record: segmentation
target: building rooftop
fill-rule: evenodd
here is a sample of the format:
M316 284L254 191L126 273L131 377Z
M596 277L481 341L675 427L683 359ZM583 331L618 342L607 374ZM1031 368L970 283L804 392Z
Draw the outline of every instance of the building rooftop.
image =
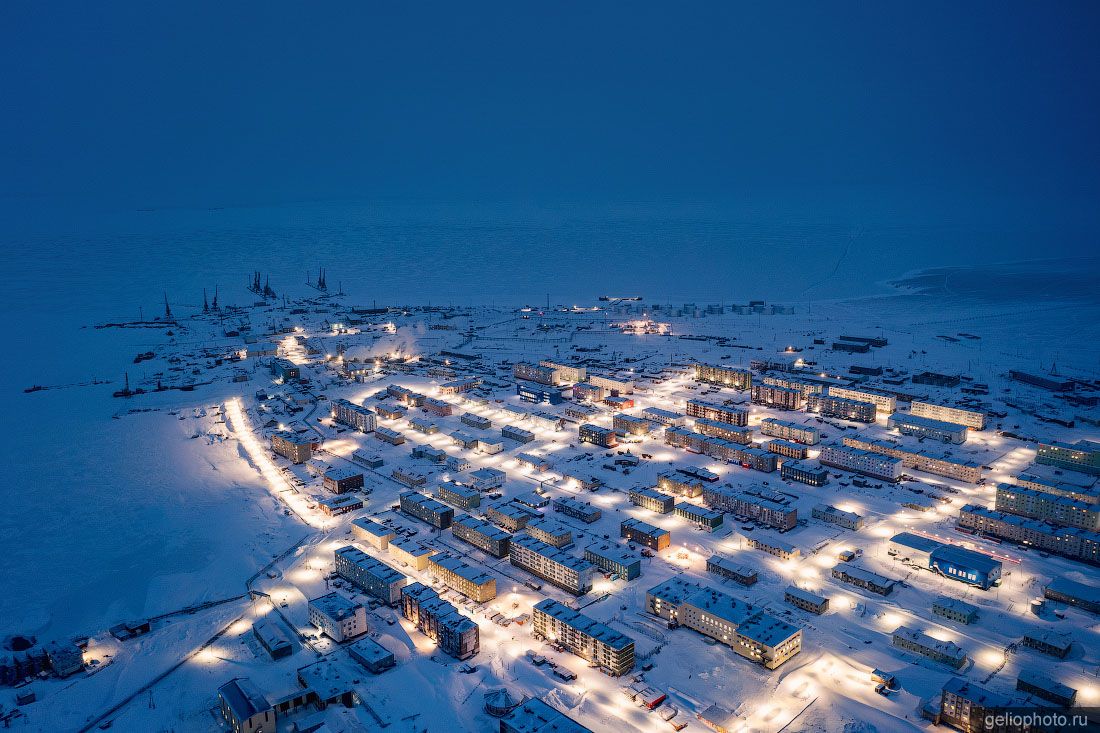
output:
M767 613L760 612L751 617L737 629L738 634L767 647L775 647L798 633L799 628Z
M309 600L309 606L316 609L333 621L340 621L355 614L357 609L362 608L362 604L356 603L334 591L325 595Z
M253 683L247 678L236 678L219 687L219 693L229 707L236 719L243 721L258 713L264 712L272 707L265 697Z
M520 546L577 572L582 573L594 568L593 564L588 561L558 549L529 535L521 533L514 536L511 542L513 546Z
M476 567L468 564L460 558L444 553L438 553L429 559L429 569L433 564L445 569L474 584L480 586L492 581L493 577Z
M534 609L542 612L616 650L624 649L634 644L633 639L553 599L547 598L534 605Z
M699 609L728 622L740 630L740 626L756 613L752 605L710 587L703 587L685 598L682 603Z
M367 517L358 517L351 522L357 529L374 537L381 538L390 538L395 536L394 530Z
M349 545L335 551L335 554L342 556L352 563L367 570L382 582L388 584L404 580L406 576L385 563L354 546Z

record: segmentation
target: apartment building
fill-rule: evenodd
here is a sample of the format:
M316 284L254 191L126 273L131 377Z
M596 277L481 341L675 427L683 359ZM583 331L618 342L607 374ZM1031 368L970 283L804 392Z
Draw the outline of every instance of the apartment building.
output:
M477 655L480 649L479 628L474 621L460 613L452 604L441 599L434 590L420 583L414 583L402 589L401 598L401 607L403 616L414 624L424 634L437 642L441 651L460 660L468 659Z
M929 450L909 448L895 441L870 439L861 434L843 437L843 444L847 447L891 457L901 460L902 467L952 478L975 484L981 477L981 465L976 462L947 453L937 454Z
M631 490L629 494L629 498L632 504L642 507L661 514L667 514L673 511L675 504L675 497L649 488L637 488Z
M540 517L530 520L525 527L527 534L545 543L557 548L562 548L573 544L572 530L567 527L550 519Z
M451 527L453 535L457 538L495 557L500 558L506 557L509 553L511 538L511 534L489 523L467 515L462 515L454 520Z
M354 537L367 543L379 550L383 551L387 550L388 543L396 537L396 533L390 528L366 517L359 517L351 521L351 527Z
M878 413L889 415L896 411L896 398L894 394L872 389L830 386L827 391L830 396L861 402L873 403L876 407Z
M897 581L877 574L862 568L847 563L833 567L831 573L833 578L876 594L884 596L891 594L896 587Z
M696 418L694 424L695 431L703 435L746 445L751 445L753 441L753 428L738 426L733 424L705 418Z
M536 437L532 431L511 425L506 425L501 427L501 433L502 437L511 440L524 444L534 441Z
M683 428L671 427L664 430L664 440L666 444L693 452L709 456L727 463L733 463L764 472L774 472L778 466L777 455L760 449L748 447L719 438L706 436Z
M362 604L353 602L336 592L332 592L308 601L308 618L310 624L338 643L355 637L367 632L366 609Z
M746 409L730 405L725 405L697 399L689 399L686 403L686 415L691 418L712 420L739 426L746 426L748 421L748 413ZM670 422L664 424L668 425L683 425L682 421L674 423Z
M671 536L668 531L654 526L634 518L630 518L621 522L620 527L620 536L631 542L636 542L652 550L659 551L667 548L671 542Z
M471 412L465 412L460 418L460 422L476 429L487 430L492 428L492 422L490 419Z
M364 488L364 473L348 467L337 467L326 470L322 477L322 485L325 490L335 494L340 494Z
M1100 490L1097 489L1095 479L1089 479L1085 485L1064 481L1060 481L1038 476L1033 474L1021 474L1016 477L1016 484L1022 487L1091 504L1100 504Z
M818 459L821 464L893 482L897 482L901 476L902 460L897 458L850 447L846 445L827 445L822 448Z
M830 380L813 378L799 371L800 376L785 376L767 375L762 380L764 385L797 391L804 399L810 395L823 393L829 387L836 383Z
M977 618L980 609L972 604L949 596L941 595L934 600L931 606L932 614L963 624L972 624Z
M553 599L547 598L534 605L532 621L533 631L538 636L562 644L572 653L582 658L611 676L621 676L633 670L635 662L634 655L634 642L631 638L564 605Z
M283 457L295 464L301 464L309 461L312 457L316 444L315 439L289 431L279 431L272 434L271 439L271 447L274 453Z
M1037 451L1036 462L1043 465L1049 465L1057 468L1094 475L1100 475L1100 443L1086 440L1080 440L1073 444L1057 442L1040 442Z
M828 394L813 394L807 397L806 404L806 412L819 413L823 417L836 418L858 422L871 423L875 422L877 415L877 408L875 403L849 399Z
M923 439L938 440L945 443L962 444L967 440L969 428L964 425L922 417L917 415L901 413L890 415L887 422L889 428L898 430L901 434L914 436Z
M538 366L553 369L559 384L565 384L583 382L587 377L587 371L585 367L580 367L562 364L547 360L541 360Z
M989 713L1013 705L1014 701L1009 697L991 692L963 678L954 677L945 683L942 689L939 716L940 723L950 726L966 733L984 733L988 731L992 733L1007 733L1009 729L1005 727L993 729L985 722Z
M655 427L653 423L646 419L622 413L616 413L612 419L612 426L613 430L625 435L640 436L648 435Z
M762 551L779 558L783 560L788 560L800 557L801 553L800 549L794 545L774 538L758 537L753 536L746 539L746 543L750 548Z
M910 413L919 417L959 424L975 430L983 430L985 426L985 414L977 411L914 400L911 402Z
M335 551L335 570L340 577L358 587L368 594L391 606L395 605L399 602L401 589L408 583L408 577L357 548L349 545Z
M336 516L360 509L365 505L362 499L350 494L342 494L334 496L322 498L317 501L317 507L324 513L329 516Z
M962 528L969 529L1023 545L1054 553L1085 562L1100 564L1100 533L1073 528L1056 527L1037 520L996 511L972 504L961 507L957 525Z
M797 508L791 505L790 499L782 494L759 487L754 487L744 490L739 490L728 484L721 486L709 486L704 488L703 500L710 508L737 516L751 519L763 525L786 531L794 528L797 524Z
M602 388L614 396L633 394L635 387L634 382L598 375L590 375L588 379L588 383Z
M525 528L528 522L543 515L538 512L529 508L521 506L514 502L509 501L490 506L486 513L487 519L502 528L510 532L517 532Z
M452 589L479 603L488 602L497 596L496 579L475 566L470 565L460 558L446 553L438 553L428 559L427 568L428 572Z
M479 491L486 492L501 488L504 486L507 476L506 472L502 470L490 467L484 467L472 472L470 475L473 487Z
M544 366L527 362L518 362L513 365L513 377L518 380L523 380L530 381L545 385L557 385L561 383L558 371L552 367Z
M619 546L605 542L598 542L585 548L584 558L605 573L617 574L628 581L639 577L641 573L641 558Z
M789 441L778 439L774 439L764 443L764 449L779 456L790 459L794 461L800 461L808 458L808 449L806 445Z
M684 414L653 407L642 409L640 416L641 417L652 422L666 426L676 426L683 425L686 418Z
M1005 483L1000 483L996 490L995 510L1042 521L1064 527L1073 527L1092 532L1100 531L1100 505L1089 503Z
M676 495L692 498L701 496L703 489L703 482L696 478L689 478L673 471L658 473L656 489L663 491L670 492Z
M399 537L390 543L388 550L395 562L412 568L417 571L422 571L426 569L430 557L438 551L432 548L422 544L414 538L408 537Z
M512 538L509 557L511 564L524 570L560 588L576 595L583 595L591 590L596 568L592 563L569 554L525 534L519 534Z
M706 564L706 570L722 578L732 580L743 586L750 586L758 582L758 573L756 569L735 562L729 558L721 555L715 554L708 558Z
M468 510L480 507L481 501L481 494L477 489L448 481L437 485L436 494L438 499L460 509Z
M792 585L785 588L784 601L802 610L819 615L826 613L829 607L829 599L822 595Z
M572 391L573 399L583 402L602 402L609 392L606 389L600 386L586 382L573 384Z
M766 384L756 384L751 388L751 403L771 408L791 411L802 409L804 397L802 392L796 389Z
M446 417L453 414L453 408L451 404L445 401L435 398L429 397L425 399L422 409L426 412L433 415L441 417Z
M377 415L370 409L353 403L345 399L337 399L330 402L331 418L338 423L346 425L364 434L372 431L377 427Z
M553 501L552 505L555 511L590 524L596 521L602 516L602 512L597 508L593 507L590 503L580 501L570 497L563 497Z
M390 428L382 426L377 426L372 436L381 441L396 446L403 444L405 440L404 436L399 432Z
M843 511L831 505L821 504L816 504L812 509L812 518L828 523L837 525L854 531L862 528L864 523L864 518L860 515L854 512Z
M696 381L744 391L752 388L752 372L745 368L703 363L696 363L694 377Z
M454 517L454 509L445 505L438 501L418 492L409 491L400 494L400 507L403 512L437 528L444 529L450 527Z
M680 502L676 504L674 512L676 516L689 522L697 528L712 532L722 526L724 521L724 512L713 510L687 502Z
M781 466L781 478L785 480L792 480L814 486L822 486L828 483L828 471L818 464L807 461L799 461L787 460Z
M618 439L614 430L589 423L584 423L579 426L578 431L578 438L580 443L588 443L607 448L615 448L618 444Z
M773 437L807 445L816 445L820 440L820 432L817 428L789 421L785 421L774 418L766 418L761 421L759 428L762 435Z
M913 628L902 625L894 630L891 636L894 647L915 653L958 670L966 663L967 659L965 652L957 645L952 642L939 640Z

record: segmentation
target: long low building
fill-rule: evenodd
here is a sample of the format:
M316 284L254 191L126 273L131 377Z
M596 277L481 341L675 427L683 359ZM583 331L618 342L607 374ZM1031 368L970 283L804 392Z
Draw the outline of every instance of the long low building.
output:
M694 630L727 645L738 654L769 669L775 669L800 652L802 647L802 630L779 618L719 591L685 580L681 577L674 578L648 590L646 596L646 610L669 621Z
M602 512L598 508L594 507L589 503L580 501L571 497L563 497L554 500L552 504L554 511L590 524L598 520L602 516Z
M955 456L949 453L937 454L931 451L917 448L908 448L896 441L871 439L859 434L842 438L844 446L897 459L901 461L903 467L956 479L976 484L981 478L981 467L979 463Z
M996 511L972 504L961 507L957 525L961 527L1026 546L1094 564L1100 564L1100 533L1072 528L1060 528L1036 520Z
M746 426L748 421L748 413L746 409L731 405L727 405L696 399L688 399L686 403L686 415L692 418L713 420L738 426ZM671 425L678 425L682 423L665 423Z
M674 512L676 516L693 524L698 528L713 532L724 524L724 516L723 512L696 505L685 501L676 504Z
M664 442L669 445L712 457L727 463L733 463L764 472L774 472L778 466L777 455L761 449L746 446L719 438L711 437L684 428L670 427L664 431Z
M698 478L691 477L670 471L659 473L656 488L661 491L670 492L676 495L692 498L701 496L703 489L703 481Z
M553 599L547 598L534 605L532 623L534 633L544 638L562 644L572 653L584 659L612 676L621 676L633 670L635 662L634 645L633 639Z
M760 421L760 434L807 445L816 445L820 440L820 432L817 428L789 421L780 420L775 418L766 418Z
M911 402L910 412L914 415L937 420L959 424L975 430L983 430L985 425L985 414L978 411L941 405L915 400Z
M737 563L727 557L716 554L707 559L706 566L707 571L726 579L730 579L744 586L750 586L758 582L758 574L757 569Z
M455 537L499 559L508 556L512 537L510 533L492 524L467 515L455 519L451 527L452 532Z
M1100 587L1084 584L1061 577L1052 580L1044 588L1044 597L1053 600L1082 608L1091 612L1100 614Z
M819 456L819 462L824 465L842 469L892 482L896 482L900 479L903 460L844 445L828 445L823 447Z
M487 602L497 596L496 579L479 568L470 565L460 558L444 553L440 553L428 558L427 570L449 587L477 602Z
M831 505L817 504L812 509L812 517L817 520L836 525L852 530L858 530L862 528L864 523L864 518L860 515L854 512L843 511Z
M743 391L752 388L752 375L751 371L742 367L734 367L715 364L695 363L695 380L701 382Z
M916 415L899 413L890 416L887 424L889 428L898 430L901 434L937 440L947 443L961 444L966 441L969 429L964 425L931 419Z
M831 572L833 578L876 594L886 596L893 592L897 581L877 574L859 567L853 566L848 563L834 567Z
M1090 503L1010 484L1002 483L997 486L996 495L995 510L1038 520L1065 527L1073 527L1090 531L1100 531L1100 505Z
M837 418L857 422L872 423L876 421L877 413L877 407L873 402L869 402L843 398L826 394L810 394L806 400L806 412L818 413L825 417Z
M709 437L714 437L744 445L751 445L753 441L753 429L746 426L740 426L725 422L703 418L697 418L694 423L695 431Z
M892 634L892 644L897 648L903 649L920 655L956 669L960 668L966 663L967 659L965 652L957 645L949 641L942 641L917 630L903 625L898 627Z
M675 499L672 495L665 494L654 489L646 488L637 488L630 491L629 497L632 504L642 507L661 514L666 514L671 513L675 506Z
M513 536L509 556L511 564L524 570L560 588L576 595L583 595L591 590L596 569L592 563L567 553L525 534Z
M828 395L859 402L871 403L875 405L878 412L888 415L896 411L896 397L886 392L872 389L847 387L833 385L828 388Z

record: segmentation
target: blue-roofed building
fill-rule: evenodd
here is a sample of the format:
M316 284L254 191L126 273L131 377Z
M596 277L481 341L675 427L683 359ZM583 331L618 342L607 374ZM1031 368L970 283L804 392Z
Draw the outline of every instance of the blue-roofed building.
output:
M954 545L945 545L932 551L930 556L929 567L947 577L985 589L1000 583L1003 563L987 555Z
M265 697L248 678L236 678L219 687L219 708L230 729L236 733L266 733L275 730L276 713Z

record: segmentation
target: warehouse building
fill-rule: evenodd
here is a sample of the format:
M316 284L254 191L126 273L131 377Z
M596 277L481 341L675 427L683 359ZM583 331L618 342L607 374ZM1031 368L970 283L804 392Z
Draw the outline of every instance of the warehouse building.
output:
M522 702L504 717L500 719L499 733L593 733L590 729L578 723L538 698L532 698Z
M605 573L616 574L629 581L639 577L641 573L641 559L617 545L606 543L595 543L585 548L584 558Z
M509 556L511 564L524 570L562 589L579 596L585 594L591 590L596 568L592 563L569 554L525 534L519 534L512 538Z
M460 660L468 659L476 655L480 650L478 625L470 619L462 614L451 604L441 599L434 590L420 583L414 583L402 589L401 598L401 607L403 616L414 624L424 634L437 642L441 651Z
M671 542L671 536L668 531L654 526L634 518L630 518L621 522L620 527L620 536L631 542L636 542L652 550L659 551L667 548Z
M1003 563L987 555L961 547L952 545L945 545L931 552L930 568L949 578L987 590L991 587L1000 583Z
M916 416L963 425L974 430L982 430L985 426L985 414L981 412L914 400L911 404L910 413Z
M760 433L764 435L807 445L816 445L820 440L820 432L817 428L789 421L785 421L773 418L765 418L760 423Z
M502 558L509 554L511 534L489 523L468 515L464 515L455 519L451 527L454 536L495 557Z
M675 504L675 497L649 488L637 488L630 491L629 497L632 504L642 507L661 514L667 514L673 511Z
M542 638L554 641L564 646L572 653L582 658L611 676L621 676L633 670L635 662L634 655L634 640L564 605L553 599L547 598L534 605L532 624L534 633Z
M438 553L428 559L427 568L428 572L437 578L448 587L479 603L487 602L497 596L496 579L478 568L468 564L460 558L444 553Z
M897 429L902 435L909 435L924 439L938 440L946 443L961 444L966 441L969 429L964 425L931 419L910 414L898 413L889 417L887 424L890 429Z

